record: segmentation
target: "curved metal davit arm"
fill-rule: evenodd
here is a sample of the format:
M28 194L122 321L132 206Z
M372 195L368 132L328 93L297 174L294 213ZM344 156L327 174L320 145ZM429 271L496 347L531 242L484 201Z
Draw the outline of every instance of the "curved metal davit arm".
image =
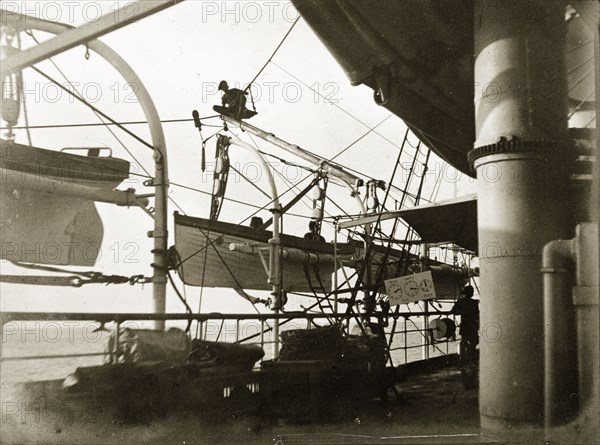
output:
M244 149L251 153L261 165L262 169L266 172L272 198L271 205L271 211L273 215L273 228L272 237L269 241L269 260L268 281L273 287L272 293L274 300L272 308L277 315L281 307L281 293L282 289L281 282L281 248L280 225L281 212L279 198L273 175L268 164L261 153L254 147L247 143L229 137L228 141L230 145L234 145ZM274 323L273 332L274 336L273 351L274 358L278 356L279 348L279 321L277 318Z
M155 189L155 197L154 230L148 234L154 238L153 261L153 292L154 312L159 313L165 313L166 305L166 272L167 262L166 257L168 232L167 223L168 171L166 141L158 112L150 95L141 80L135 72L119 54L99 40L93 40L86 43L87 47L98 54L114 67L117 72L129 83L137 87L134 92L139 102L149 126L152 144L154 148L155 176L153 181ZM7 23L20 30L31 29L58 35L74 28L73 26L61 23L44 20L29 16L16 13L2 14ZM164 329L165 321L155 321L155 329Z
M277 301L281 290L280 250L281 239L280 238L280 221L281 215L280 204L276 186L273 175L266 161L260 152L253 146L245 142L229 138L228 140L230 145L237 146L246 150L254 156L260 164L262 168L266 173L269 184L272 199L271 204L271 211L273 215L273 233L272 237L269 241L270 252L269 261L269 274L268 283L273 284L273 295ZM279 309L278 305L276 301L274 309Z
M249 144L242 141L231 138L228 139L229 144L241 147L252 154L257 160L261 165L261 166L266 173L269 184L272 201L272 209L279 209L280 204L276 185L271 171L266 161L260 152L256 148ZM275 223L274 226L275 229Z

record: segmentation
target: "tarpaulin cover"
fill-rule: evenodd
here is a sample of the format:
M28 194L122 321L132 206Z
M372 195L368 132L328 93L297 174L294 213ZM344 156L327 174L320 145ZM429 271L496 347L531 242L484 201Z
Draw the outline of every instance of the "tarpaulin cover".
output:
M406 122L420 138L442 158L463 172L469 173L466 154L472 147L474 138L473 75L473 4L463 0L435 0L411 1L383 0L373 1L351 0L292 0L302 16L343 68L353 85L365 84L377 91L381 88L384 92L383 105Z
M129 162L113 157L88 156L44 149L20 144L2 139L0 143L0 173L2 177L2 186L0 190L0 258L14 261L41 264L89 266L96 264L104 234L102 221L93 201L79 197L62 195L53 191L51 182L106 189L113 189L129 176ZM48 184L47 189L39 189L43 184ZM99 149L89 149L93 152Z
M479 85L474 78L474 1L468 0L292 0L298 11L344 70L353 85L365 84L374 90L376 102L401 118L421 140L439 156L463 173L474 175L467 161L467 154L473 147L475 136L474 91L484 89L490 85ZM575 0L563 2L577 11L574 19L568 21L565 39L567 79L571 112L594 110L593 33L598 27L598 2Z
M436 243L451 242L473 252L477 252L478 241L477 232L477 201L475 195L467 195L467 196L435 204L417 207L397 212L401 218L417 231L423 241L429 243Z

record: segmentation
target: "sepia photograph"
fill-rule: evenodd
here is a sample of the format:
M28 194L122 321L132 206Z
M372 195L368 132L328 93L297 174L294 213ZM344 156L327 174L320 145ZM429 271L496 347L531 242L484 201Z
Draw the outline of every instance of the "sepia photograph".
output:
M0 444L240 444L244 445L463 444L600 444L600 267L599 260L600 170L599 166L600 0L1 0L0 5L1 100L0 133Z

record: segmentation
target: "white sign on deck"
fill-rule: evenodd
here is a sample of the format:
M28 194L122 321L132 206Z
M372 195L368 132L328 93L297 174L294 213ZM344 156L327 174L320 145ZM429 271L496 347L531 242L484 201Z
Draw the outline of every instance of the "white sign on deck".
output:
M433 283L432 276L430 271L418 273L385 280L385 285L389 300L389 305L396 305L423 300L432 299L436 298L435 289Z

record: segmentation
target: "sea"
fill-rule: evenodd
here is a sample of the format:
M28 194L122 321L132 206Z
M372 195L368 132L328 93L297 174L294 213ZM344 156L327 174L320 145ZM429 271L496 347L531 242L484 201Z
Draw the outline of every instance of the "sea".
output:
M37 321L21 322L11 321L2 326L0 349L0 379L2 387L26 382L63 379L75 372L78 367L95 366L106 362L109 338L114 330L114 325L100 326L99 322L85 321ZM190 328L192 338L202 337L207 340L230 342L240 341L254 336L243 343L261 345L265 351L264 360L273 359L273 333L268 331L260 337L261 323L252 320L223 322L214 320L206 322L200 326L193 323ZM408 332L405 339L404 333L395 333L390 353L394 365L400 364L456 352L458 342L445 342L423 347L423 334L417 331L423 327L423 322L416 321L407 325ZM296 320L281 327L281 331L292 329L306 328L306 322ZM148 323L123 323L121 327L140 328L151 328ZM186 323L170 323L167 328L186 329ZM400 331L404 327L399 323L396 329Z

